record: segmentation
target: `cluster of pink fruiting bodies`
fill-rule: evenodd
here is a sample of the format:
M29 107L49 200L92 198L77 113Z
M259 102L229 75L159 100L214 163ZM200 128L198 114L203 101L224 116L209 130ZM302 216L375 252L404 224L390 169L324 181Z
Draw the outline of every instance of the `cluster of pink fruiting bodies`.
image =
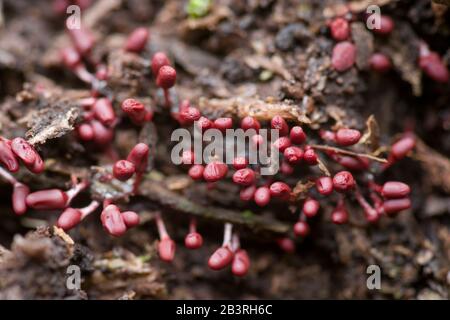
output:
M378 186L371 177L364 182L364 186L369 192L372 204L365 199L352 173L348 171L339 171L333 176L324 176L308 179L315 183L315 191L322 197L329 197L335 190L338 195L337 205L331 216L332 221L337 224L342 224L348 222L348 213L344 204L344 199L352 194L363 209L368 221L375 222L383 215L392 215L411 206L411 202L408 196L410 192L410 187L404 183L391 181ZM230 169L234 171L232 175L232 181L241 187L240 195L241 201L253 201L259 206L264 207L273 199L279 199L285 201L294 200L292 188L286 182L259 179L258 166L251 166L245 157L236 157L231 166L217 160L212 161L205 165L199 164L194 164L194 153L186 150L182 155L182 163L190 166L188 173L192 179L206 181L210 185L227 177ZM297 125L290 127L286 121L280 116L274 116L270 122L270 128L278 130L280 137L272 144L283 156L283 161L280 169L282 175L287 176L293 174L296 166L317 166L319 162L315 147L307 144L307 136L302 127ZM233 128L233 120L229 118L219 118L212 121L203 116L197 108L189 106L188 102L182 102L178 118L183 125L190 125L196 120L201 129L214 128L222 131ZM362 156L353 156L338 153L340 149L331 148L323 152L328 158L348 170L355 172L369 172L372 164L369 159ZM362 134L357 130L346 128L342 128L334 132L320 129L319 136L325 141L339 147L348 147L358 144ZM294 226L295 235L303 237L309 233L309 227L306 220L314 217L318 214L320 207L319 201L310 194L304 200L299 220ZM385 170L399 160L405 157L415 146L415 139L412 135L407 133L392 145L387 163L383 164L380 170ZM261 123L250 115L241 120L240 128L244 130L254 129L257 133L261 127ZM252 136L252 142L257 146L263 137L257 134ZM281 240L282 244L288 240Z
M357 51L355 45L349 40L351 33L351 20L355 17L348 13L344 16L335 18L329 22L331 36L338 42L333 49L331 62L334 69L340 72L347 70L353 66L356 60ZM422 41L419 45L418 52L419 59L418 64L425 74L436 82L445 83L449 81L449 73L441 58L436 52L430 51L426 43ZM390 58L386 54L379 52L375 52L369 59L369 64L372 69L378 72L385 72L391 69L392 65ZM393 19L385 15L381 15L379 28L371 29L374 33L382 37L388 36L394 29L395 25Z
M303 202L298 221L293 228L295 236L305 237L310 233L307 221L318 214L321 205L313 193L321 197L330 197L335 191L337 195L336 206L331 215L332 222L338 224L347 223L349 215L345 207L345 199L352 196L362 208L368 221L375 222L383 215L392 215L410 207L410 187L402 182L390 181L379 186L371 177L361 184L357 183L352 173L368 171L372 164L369 159L362 156L351 156L330 150L323 151L326 156L346 169L332 175L309 179L315 183L315 188L311 188ZM14 212L19 215L24 214L28 208L40 210L64 210L56 224L65 230L73 228L101 205L95 199L86 207L77 209L69 206L75 196L89 185L88 181L79 182L73 177L73 187L67 191L53 189L30 192L29 188L15 179L11 174L18 171L20 162L33 173L38 174L44 171L44 163L34 148L23 138L0 139L0 173L13 187L12 203ZM82 141L100 146L109 146L114 138L114 128L119 120L108 97L99 97L95 87L95 82L107 80L108 73L104 65L92 61L90 54L95 42L88 29L68 31L73 45L62 50L62 60L66 67L75 73L78 78L92 86L92 97L80 102L85 109L83 122L77 126L77 137ZM236 157L231 166L233 182L241 187L240 198L244 201L253 201L260 207L268 205L272 198L288 201L293 199L292 187L282 181L259 181L258 169L250 166L245 157ZM319 162L316 148L307 144L307 135L301 126L290 126L281 116L275 116L270 122L270 127L279 130L280 138L273 144L284 155L280 173L287 176L293 174L296 165L317 166ZM216 271L231 265L232 273L239 276L245 275L250 267L250 260L246 251L241 249L238 234L233 232L231 223L225 223L223 244L209 257L208 266ZM134 177L133 194L138 193L139 184L147 167L149 148L145 143L138 143L130 152L126 159L115 161L109 178L124 181ZM339 72L345 71L355 63L356 50L353 44L346 40L350 37L350 25L347 19L340 17L330 22L330 29L333 38L338 41L332 53L332 65ZM113 236L121 236L127 229L139 225L139 215L132 211L122 211L109 199L104 199L100 217L105 230ZM203 115L186 100L181 102L177 112L171 115L183 126L189 126L196 122L203 130L214 128L222 131L233 128L233 118L219 118L212 121ZM194 163L194 152L184 152L183 163L190 166L188 173L193 180L205 180L211 185L227 176L230 169L228 165L216 160L204 165ZM175 84L176 73L165 53L159 52L152 55L151 68L157 86L163 90L167 108L171 106L169 91ZM439 56L422 44L420 48L420 66L428 76L439 82L447 82L448 73ZM362 134L355 129L341 128L335 132L324 130L319 131L321 139L338 147L349 147L358 143ZM153 111L134 99L128 99L122 102L121 109L135 125L142 125L153 119ZM388 161L380 170L386 169L409 154L415 146L415 140L412 134L405 134L391 146ZM157 213L155 219L160 238L158 249L161 260L169 262L174 259L176 245L167 232L161 215ZM145 49L149 36L148 29L138 28L125 40L124 51L138 53ZM185 241L186 249L196 249L202 247L203 239L197 229L196 219L192 217ZM375 71L387 71L391 66L389 58L377 52L371 59L370 64ZM260 130L262 124L255 118L248 116L241 120L240 127L244 130ZM381 29L373 31L383 35L389 34L394 26L391 18L382 15ZM276 240L281 248L289 253L295 250L294 242L287 237ZM252 143L260 145L262 137L257 134L252 137ZM88 64L95 68L95 73L88 72ZM361 191L362 186L370 199L366 199Z

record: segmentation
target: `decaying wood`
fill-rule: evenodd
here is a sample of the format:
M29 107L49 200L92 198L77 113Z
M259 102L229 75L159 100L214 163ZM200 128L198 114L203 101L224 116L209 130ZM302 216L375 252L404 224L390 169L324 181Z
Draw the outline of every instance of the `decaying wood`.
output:
M33 117L29 124L31 128L27 133L27 136L31 137L28 141L33 145L45 143L48 139L52 139L60 137L73 130L74 129L74 125L79 115L79 109L75 107L65 107L65 110L58 112L51 111L58 107L58 104L50 107L39 110L33 113Z
M144 179L139 189L140 195L146 198L152 202L164 208L170 209L182 214L187 214L221 222L229 222L242 227L247 228L257 233L266 233L274 235L279 235L286 234L290 231L291 226L280 221L266 217L255 215L251 217L245 216L238 211L226 209L218 207L209 206L205 206L195 203L179 193L169 190L161 181L161 176L157 179L152 178L156 175L149 174ZM57 174L69 181L71 173L78 171L68 166L47 166L47 171ZM43 176L38 176L35 178L39 179L42 177L44 183L49 181ZM46 187L55 187L50 185Z
M216 118L224 116L243 118L247 116L252 116L259 120L266 121L270 120L275 116L280 116L287 120L307 124L311 123L311 120L307 117L306 112L296 105L285 102L272 101L269 99L263 100L255 98L248 98L236 97L238 98L224 99L214 99L200 98L198 105L200 110L205 114Z

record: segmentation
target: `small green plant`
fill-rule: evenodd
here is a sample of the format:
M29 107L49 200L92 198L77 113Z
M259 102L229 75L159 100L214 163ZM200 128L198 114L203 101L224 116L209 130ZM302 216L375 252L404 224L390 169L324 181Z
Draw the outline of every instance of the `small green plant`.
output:
M187 14L192 18L199 18L204 16L207 15L210 9L212 4L212 0L189 0L186 9Z

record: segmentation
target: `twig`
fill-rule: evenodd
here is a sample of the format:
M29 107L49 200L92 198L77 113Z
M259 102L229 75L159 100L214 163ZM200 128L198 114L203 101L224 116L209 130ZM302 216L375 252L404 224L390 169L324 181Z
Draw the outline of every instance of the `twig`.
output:
M156 202L162 206L176 211L182 213L213 220L232 223L237 226L249 227L252 231L259 232L263 231L275 234L285 234L289 232L291 226L277 220L261 216L256 216L248 217L244 216L239 212L218 207L206 206L200 205L177 193L171 191L165 188L160 181L153 181L147 178L142 184L140 188L140 195L144 196L150 200Z
M358 153L342 149L335 147L323 145L320 145L312 144L311 147L315 149L323 150L328 151L332 151L337 153L344 154L356 157L362 157L366 158L382 163L387 163L387 159L377 157L369 154L362 153Z

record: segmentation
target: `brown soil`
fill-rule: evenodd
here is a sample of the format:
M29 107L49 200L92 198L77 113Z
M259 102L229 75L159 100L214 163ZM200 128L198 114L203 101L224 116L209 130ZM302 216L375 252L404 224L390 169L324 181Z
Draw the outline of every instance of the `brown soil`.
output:
M12 213L10 202L11 187L0 180L0 299L214 299L222 298L331 299L449 299L450 288L450 84L438 84L423 75L417 64L417 44L422 39L450 65L450 8L427 0L411 1L340 1L350 4L356 17L371 3L380 4L383 13L395 19L395 31L388 37L373 36L358 19L352 24L352 37L358 49L357 65L345 73L338 73L329 66L333 43L325 19L339 13L339 7L334 0L215 0L209 14L200 19L188 19L184 8L186 1L98 0L83 12L83 23L95 32L96 44L91 56L106 63L110 74L107 84L98 91L113 98L115 107L127 97L137 97L155 108L155 121L138 131L126 121L117 127L115 145L122 156L133 144L144 139L157 152L150 158L152 170L144 182L141 195L132 199L126 207L141 213L141 224L121 238L110 237L102 230L97 214L66 234L54 226L58 213L30 212L20 218ZM295 254L282 253L273 240L290 232L296 218L285 203L276 203L264 209L245 206L238 200L238 189L229 182L219 184L216 190L208 191L205 185L192 183L184 169L170 164L170 133L177 126L161 105L162 96L155 87L148 65L152 53L161 50L168 52L177 69L177 96L190 100L209 116L229 115L236 119L256 111L258 119L267 120L277 114L313 129L343 125L365 130L367 118L374 114L379 131L370 147L387 146L404 130L413 129L419 142L414 154L383 174L383 180L402 180L412 187L413 207L392 219L384 218L377 225L368 226L355 202L350 206L351 224L340 226L332 225L329 213L334 204L324 202L322 214L312 222L311 237L298 242ZM58 16L51 9L51 1L5 0L0 15L0 135L5 137L26 136L39 150L48 163L44 175L35 176L22 172L17 176L34 190L52 187L66 187L71 175L86 176L94 164L100 166L110 163L108 157L78 142L71 131L81 119L82 110L76 101L90 95L89 89L59 63L59 50L70 42L64 30L64 16ZM241 279L232 276L229 271L212 272L205 262L221 241L223 221L233 221L251 258L252 266L248 275ZM153 221L155 212L162 212L178 245L175 261L171 264L161 263L156 254L157 233ZM139 26L150 27L150 45L140 56L122 52L121 47L126 35ZM197 215L205 244L199 251L189 251L182 246L190 215ZM376 50L392 57L393 70L384 75L368 70L367 59ZM82 270L82 290L68 290L66 286L67 266L77 264ZM382 272L382 289L368 291L366 267L372 264L380 265ZM90 195L95 197L106 191L99 187L90 189ZM81 207L88 201L88 192L76 200ZM302 178L300 174L290 178L294 183ZM241 213L251 209L251 218Z

